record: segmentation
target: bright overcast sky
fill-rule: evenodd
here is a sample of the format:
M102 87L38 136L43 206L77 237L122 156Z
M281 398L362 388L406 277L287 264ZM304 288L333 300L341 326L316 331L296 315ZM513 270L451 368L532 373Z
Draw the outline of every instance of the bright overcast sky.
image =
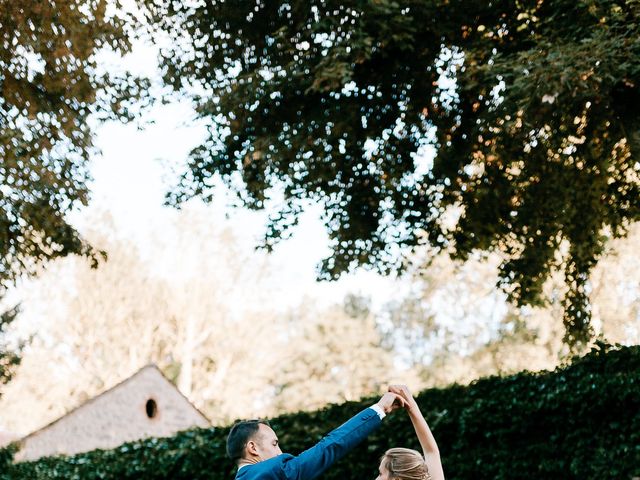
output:
M168 208L163 205L165 191L175 179L175 173L180 171L189 152L205 136L204 129L194 121L194 112L187 101L154 107L149 116L155 122L140 130L134 125L124 125L113 122L97 127L96 143L103 153L93 161L92 170L94 181L91 187L92 199L88 209L101 208L111 212L118 228L134 241L146 239L145 231L151 222L162 222ZM376 308L389 298L389 281L369 271L345 276L340 282L315 282L316 264L329 253L326 232L318 219L319 209L311 210L297 226L293 238L283 242L276 248L275 255L287 260L278 262L286 267L277 274L287 294L280 301L289 302L305 293L338 302L348 292L370 295ZM227 207L224 189L220 188L218 192L219 201L211 205L212 221L222 221L226 213L239 234L257 245L264 231L264 215ZM125 60L125 65L136 73L157 77L155 48L139 44ZM81 210L75 220L80 227L85 216ZM108 58L107 63L113 62L116 68L122 65L122 60Z

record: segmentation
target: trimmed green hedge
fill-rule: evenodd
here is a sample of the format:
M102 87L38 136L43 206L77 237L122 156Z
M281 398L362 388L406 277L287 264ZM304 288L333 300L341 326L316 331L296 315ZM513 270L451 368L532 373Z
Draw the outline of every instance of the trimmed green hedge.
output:
M640 347L611 348L601 345L585 357L575 360L572 365L549 373L522 373L505 378L493 377L480 380L469 386L427 390L418 395L418 401L432 428L440 446L446 476L450 479L507 479L530 478L559 479L630 479L640 476ZM170 438L133 442L109 451L95 451L71 457L51 457L34 462L11 464L11 450L0 450L0 480L93 479L233 479L234 468L224 456L227 428L189 430ZM363 480L376 478L378 459L385 449L394 446L419 447L407 416L399 412L384 420L384 425L355 450L323 476L323 480ZM369 400L327 407L321 411L280 416L271 422L286 451L296 453L312 445L326 433L373 401Z

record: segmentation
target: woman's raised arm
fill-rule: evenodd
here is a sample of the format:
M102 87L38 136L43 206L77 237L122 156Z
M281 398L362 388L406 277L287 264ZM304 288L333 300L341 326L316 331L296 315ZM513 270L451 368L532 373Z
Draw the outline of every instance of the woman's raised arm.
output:
M421 412L417 403L406 385L393 385L388 390L399 395L404 399L406 403L405 407L408 413L423 451L427 468L433 480L444 480L444 475L438 446L432 433L424 417Z

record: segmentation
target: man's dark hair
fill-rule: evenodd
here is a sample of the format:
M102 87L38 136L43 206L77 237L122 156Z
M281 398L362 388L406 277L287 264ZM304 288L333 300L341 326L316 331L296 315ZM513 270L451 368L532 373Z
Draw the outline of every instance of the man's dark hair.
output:
M227 455L232 461L236 462L243 457L244 448L248 441L258 432L260 423L270 427L268 421L257 419L255 420L248 420L240 421L233 425L227 437L226 450Z

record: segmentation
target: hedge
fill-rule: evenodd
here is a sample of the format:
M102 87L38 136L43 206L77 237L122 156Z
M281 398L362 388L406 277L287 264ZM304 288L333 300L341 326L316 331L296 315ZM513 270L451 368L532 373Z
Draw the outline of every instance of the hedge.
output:
M588 354L553 372L534 373L526 372L507 377L492 377L479 380L470 385L428 390L419 393L417 399L439 443L446 476L450 479L509 479L530 478L559 479L632 479L640 475L640 347L612 347L600 344ZM12 448L0 450L0 480L93 479L128 479L149 480L172 479L233 479L234 467L225 457L225 439L229 428L188 430L170 438L152 439L125 444L113 450L98 450L70 457L51 457L32 462L12 463ZM388 448L394 446L419 447L410 423L404 413L398 412L385 419L383 426L354 451L323 475L324 480L362 480L375 478L380 455ZM326 433L375 400L371 399L330 406L318 411L283 415L271 421L286 452L297 453L312 445Z

